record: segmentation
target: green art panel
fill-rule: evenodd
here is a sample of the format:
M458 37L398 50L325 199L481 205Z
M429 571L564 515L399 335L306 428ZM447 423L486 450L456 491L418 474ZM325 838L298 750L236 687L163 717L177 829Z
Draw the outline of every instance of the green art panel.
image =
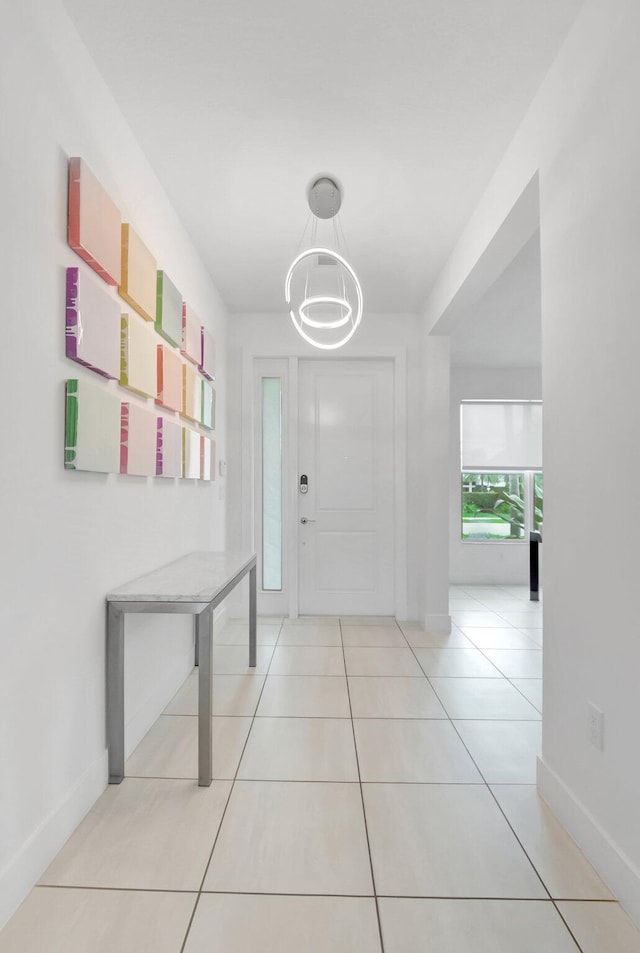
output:
M70 379L66 383L65 446L64 463L65 469L92 471L106 473L118 473L120 469L121 405L120 398L106 387L91 383L82 379Z
M175 347L181 347L182 339L182 311L183 305L182 294L171 281L164 271L157 271L157 291L155 329L166 341Z

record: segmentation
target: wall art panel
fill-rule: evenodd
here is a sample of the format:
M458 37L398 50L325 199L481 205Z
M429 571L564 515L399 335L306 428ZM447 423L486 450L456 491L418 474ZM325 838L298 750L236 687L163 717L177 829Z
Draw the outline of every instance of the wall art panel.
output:
M146 321L155 322L156 314L157 280L157 265L154 257L131 226L125 223L122 227L122 255L121 282L118 292Z
M157 339L152 328L136 315L123 314L121 318L121 350L120 385L145 397L157 398Z
M157 415L138 405L128 401L123 401L121 411L120 462L120 473L138 476L156 476L157 429Z
M183 376L182 372L183 362L179 355L169 347L165 345L157 345L157 394L156 403L170 410L182 412L182 404Z
M158 417L157 426L156 465L156 475L169 478L180 478L182 474L182 450L183 438L182 433L183 429L181 425L167 418Z
M181 351L182 355L195 365L199 365L201 360L201 327L199 318L191 308L184 301L182 316L182 330Z
M120 469L120 446L121 402L119 396L111 392L107 386L78 379L70 379L66 383L65 448L64 469L117 473Z
M187 479L199 479L201 470L201 459L200 436L197 432L193 431L188 428L183 428L183 477Z
M200 479L204 481L211 481L215 480L215 442L206 436L201 436L200 441Z
M201 415L201 379L194 368L190 364L182 363L182 402L181 415L199 424Z
M120 374L120 303L104 286L77 267L69 267L66 273L66 356L105 377L118 380Z
M183 307L182 294L163 271L157 271L157 277L156 312L155 325L157 332L174 347L180 348L182 343L182 311Z
M215 429L215 408L216 396L215 391L207 381L201 380L201 409L200 422L202 426L211 430Z
M77 156L69 159L68 222L68 244L86 263L109 284L116 286L121 283L121 213L84 161Z
M201 327L201 351L199 369L203 375L209 380L215 380L215 345L212 337L204 327Z

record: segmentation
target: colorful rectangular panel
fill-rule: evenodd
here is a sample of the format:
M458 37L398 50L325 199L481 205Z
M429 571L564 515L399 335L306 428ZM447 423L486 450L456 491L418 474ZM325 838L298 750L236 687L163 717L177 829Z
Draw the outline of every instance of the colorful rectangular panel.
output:
M80 379L73 379L66 382L65 453L64 463L65 469L90 471L106 473L118 473L120 469L120 440L121 406L120 398L106 387Z
M127 475L146 476L156 476L157 422L157 415L132 402L123 401L121 412L120 465L120 472Z
M200 441L200 479L204 481L211 481L215 480L215 442L205 436L201 436Z
M105 287L74 266L66 271L66 356L105 377L118 380L120 373L120 305L117 299L109 294Z
M199 365L201 360L201 329L200 320L192 309L184 301L182 315L182 328L181 351L184 357L194 364Z
M181 293L163 271L157 271L156 298L156 308L155 327L157 332L173 346L179 348L182 342L182 315L183 303Z
M145 397L157 398L157 339L152 328L136 315L123 314L121 318L121 348L120 385Z
M201 380L201 409L200 422L202 426L211 430L215 429L215 413L216 395L214 390L207 381Z
M201 409L201 380L196 371L191 365L184 363L182 366L182 402L181 415L197 423L200 423Z
M201 351L199 369L203 375L209 380L215 380L215 345L212 337L204 327L201 327Z
M110 285L119 286L121 279L121 213L83 160L77 156L69 159L68 226L68 245L98 274Z
M121 283L118 290L119 294L147 321L155 322L156 310L157 280L157 267L156 260L137 234L129 224L122 224L122 254Z
M159 417L157 423L156 468L156 475L171 478L180 478L182 474L182 434L183 428L175 422L167 418Z
M166 345L157 345L157 392L156 403L170 410L180 412L182 408L182 390L183 386L182 375L183 362L178 354Z
M187 428L183 428L183 477L186 479L199 479L201 470L201 460L200 437L198 433Z

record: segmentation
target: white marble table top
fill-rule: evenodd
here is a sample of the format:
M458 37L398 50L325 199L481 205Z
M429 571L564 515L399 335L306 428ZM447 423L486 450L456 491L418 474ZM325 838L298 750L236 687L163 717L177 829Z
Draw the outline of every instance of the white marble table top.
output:
M205 603L210 602L236 577L242 574L256 558L256 553L212 552L203 551L191 553L169 564L122 585L107 594L107 602L150 602Z

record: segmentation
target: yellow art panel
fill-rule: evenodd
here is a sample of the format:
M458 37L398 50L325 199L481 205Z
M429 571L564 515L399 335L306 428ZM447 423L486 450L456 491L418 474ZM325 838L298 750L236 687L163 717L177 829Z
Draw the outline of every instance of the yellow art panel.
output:
M157 398L157 338L153 329L135 314L121 316L121 356L120 385L129 389L143 396Z
M182 406L181 415L197 423L200 423L201 407L201 380L193 367L186 363L182 367Z
M157 280L157 263L150 251L130 225L125 223L122 227L122 254L121 283L119 289L120 296L132 306L146 321L155 322L156 314Z

